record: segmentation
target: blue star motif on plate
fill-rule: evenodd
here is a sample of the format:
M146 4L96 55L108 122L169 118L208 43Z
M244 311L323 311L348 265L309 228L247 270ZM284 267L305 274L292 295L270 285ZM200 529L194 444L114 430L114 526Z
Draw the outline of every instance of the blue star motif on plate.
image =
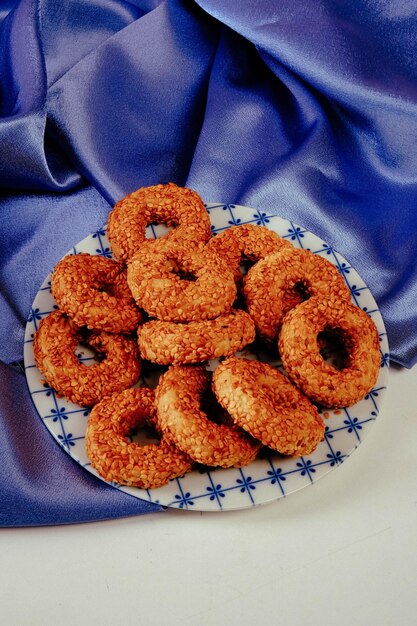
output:
M301 462L297 462L296 465L297 467L301 468L300 472L301 476L305 476L306 474L310 475L310 473L314 473L316 471L314 467L312 467L312 462L310 459L306 461L302 460Z
M256 225L264 225L269 223L270 221L266 213L262 212L263 213L259 212L254 214L254 218L256 219Z
M300 227L293 227L295 228L288 229L288 232L291 236L291 240L293 241L299 238L303 238L304 237L304 233L302 231Z
M325 438L331 439L333 438L333 434L330 430L329 426L326 426L325 429Z
M351 294L354 296L359 297L361 294L362 289L357 287L356 285L351 285L350 288Z
M194 505L194 503L191 498L191 493L187 491L184 495L180 494L175 494L175 498L179 503L179 508L184 508L184 506L193 505Z
M250 481L252 481L252 477L248 476L250 477L244 477L241 479L237 479L237 481L236 482L242 486L240 490L241 493L244 493L245 491L254 490L256 489L256 486Z
M96 249L96 253L107 258L111 258L113 256L109 247L105 247L107 248L100 249Z
M326 455L328 457L327 458L331 459L330 466L331 467L332 467L337 464L343 462L343 456L340 450L335 453L330 453Z
M333 252L333 248L328 244L324 243L322 244L323 248L323 251L328 255L329 255Z
M37 320L39 320L38 321L42 319L41 315L39 311L39 308L34 309L32 308L28 317L27 321L30 322Z
M389 355L388 353L384 353L382 356L381 363L381 367L388 367L389 365Z
M354 418L349 418L348 420L344 420L344 424L348 425L348 427L347 432L350 433L354 431L352 430L361 430L363 426L359 423L359 419L356 417Z
M96 231L92 234L92 237L95 238L102 236L105 236L106 232L103 228Z
M275 469L269 470L267 471L267 475L271 476L271 484L275 484L276 482L285 481L287 476L283 475L283 473L282 468L276 468L278 469L273 468Z
M339 271L342 275L349 274L351 268L345 263L341 263L338 267Z
M49 386L47 382L44 382L42 386L44 387L46 391L45 394L47 397L51 396L52 392L52 388Z
M72 433L65 434L65 436L59 435L58 434L58 438L62 444L62 445L66 445L69 449L71 446L75 446L75 442L73 441L73 437Z
M374 398L378 397L378 389L372 389L365 397L365 399Z
M53 408L52 410L51 408L51 414L54 415L52 422L56 422L60 419L66 420L69 418L68 417L65 412L65 408L63 407L62 407L58 410Z
M225 493L221 490L222 488L221 484L217 484L216 486L209 486L206 488L209 493L211 493L210 497L209 498L212 502L216 497L220 497L224 498L225 497Z

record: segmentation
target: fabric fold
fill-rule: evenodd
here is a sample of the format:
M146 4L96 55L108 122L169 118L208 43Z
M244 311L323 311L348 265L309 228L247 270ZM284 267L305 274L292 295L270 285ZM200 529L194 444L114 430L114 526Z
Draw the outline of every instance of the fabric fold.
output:
M155 9L106 40L103 44L79 62L51 87L48 100L50 121L56 135L67 138L71 158L85 177L109 201L114 203L121 197L139 186L174 180L180 184L185 182L202 122L208 79L217 43L218 27L210 22L210 29L202 17L202 12L191 3L163 2Z
M42 49L38 3L32 0L25 0L14 7L0 25L0 48L6 53L1 56L0 67L0 82L3 96L0 102L0 187L4 189L51 190L68 190L80 181L79 175L70 169L60 154L45 135L47 112L46 108L47 88L46 68Z
M385 12L380 6L349 10L346 3L322 2L312 10L301 0L294 3L284 2L278 9L266 0L256 4L245 2L238 4L213 0L199 0L199 6L228 28L229 43L219 49L208 95L208 108L188 181L191 186L198 187L204 196L259 207L264 211L287 216L317 234L348 258L370 286L384 317L390 342L392 360L410 366L416 362L417 354L413 340L400 320L404 313L401 303L405 298L410 306L417 288L417 277L412 269L417 233L411 213L417 199L415 179L417 116L417 65L409 55L417 46L409 32L417 32L415 17L404 11L405 3L397 3L397 11ZM242 112L250 102L252 118L257 110L259 123L247 124ZM408 323L416 324L417 316L409 310ZM223 170L230 173L227 187L222 179ZM232 149L225 149L225 135Z

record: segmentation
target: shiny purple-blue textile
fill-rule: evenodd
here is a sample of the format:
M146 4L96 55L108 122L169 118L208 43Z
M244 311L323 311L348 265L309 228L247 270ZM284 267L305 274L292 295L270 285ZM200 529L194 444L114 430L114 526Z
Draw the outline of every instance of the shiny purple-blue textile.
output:
M69 248L106 222L109 209L119 198L140 186L171 181L196 189L206 201L245 204L292 220L314 232L349 259L368 284L381 309L387 329L392 361L410 367L417 361L417 271L415 260L417 233L417 2L406 0L353 3L348 0L286 0L276 1L186 0L6 0L0 6L0 444L0 525L11 526L88 521L160 510L105 485L88 474L63 453L40 422L29 397L23 373L13 364L22 360L24 325L33 299L46 274Z

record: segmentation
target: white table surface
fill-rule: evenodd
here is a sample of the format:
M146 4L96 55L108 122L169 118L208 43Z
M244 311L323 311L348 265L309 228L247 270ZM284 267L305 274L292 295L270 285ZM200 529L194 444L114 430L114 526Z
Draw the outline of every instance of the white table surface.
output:
M382 410L368 437L348 460L317 483L274 503L238 512L201 513L173 510L162 513L114 521L69 526L2 530L0 536L0 623L4 626L93 625L251 625L255 624L318 625L416 626L417 622L417 367L410 371L391 368L388 393Z

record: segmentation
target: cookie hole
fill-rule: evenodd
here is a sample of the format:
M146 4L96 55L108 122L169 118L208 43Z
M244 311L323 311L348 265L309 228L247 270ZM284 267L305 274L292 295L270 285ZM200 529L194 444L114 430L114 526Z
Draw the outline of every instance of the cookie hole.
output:
M151 226L155 227L158 226L162 226L162 225L167 228L173 228L171 229L178 227L178 222L168 218L165 221L161 220L155 220L147 223L147 226Z
M265 460L265 459L278 461L287 459L288 458L287 456L276 451L266 446L262 446L258 454L258 458L261 459Z
M340 371L349 366L349 354L351 346L351 340L345 331L339 328L326 328L317 335L317 342L321 356L326 361L336 369Z
M256 264L256 260L252 260L242 255L241 259L239 269L242 275L245 276L252 267Z
M148 222L146 229L146 238L152 239L157 238L165 237L167 235L178 226L178 222L169 221L165 222L159 221Z
M208 420L218 425L223 424L230 424L231 419L227 412L218 402L214 393L210 389L203 393L200 402L200 409L206 416Z
M161 440L161 437L154 428L147 426L138 428L137 426L133 428L127 433L126 438L130 443L134 443L139 446L144 447L153 444L159 444Z
M188 271L182 270L184 269L179 268L173 272L175 274L182 280L189 282L194 282L198 279L197 278L194 274Z
M293 293L300 298L301 301L305 301L309 299L310 298L310 294L307 285L302 281L298 281L300 282L295 283L292 289Z
M97 292L102 293L106 293L112 296L115 296L115 287L114 283L107 283L101 285L97 288Z
M88 340L91 335L91 331L84 327L78 330L78 338L79 340L75 352L76 356L80 363L81 363L88 367L94 365L103 361L106 359L106 353L95 348L90 345Z
M141 375L141 379L146 386L152 389L156 389L159 382L160 377L167 371L169 367L153 363L152 361L143 360L142 364Z
M189 282L194 282L198 279L195 274L189 270L185 268L179 263L177 259L170 258L168 261L171 273L177 276L182 280Z
M236 298L233 304L233 308L235 309L246 310L247 308L245 299L243 294L241 290L239 289L238 288Z

